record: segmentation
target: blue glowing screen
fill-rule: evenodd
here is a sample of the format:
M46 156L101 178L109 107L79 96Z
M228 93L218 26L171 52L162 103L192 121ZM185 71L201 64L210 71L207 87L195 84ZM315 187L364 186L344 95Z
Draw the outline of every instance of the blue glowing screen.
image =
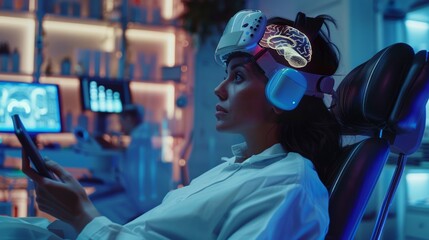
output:
M128 81L120 80L106 79L85 77L81 79L81 88L83 107L84 110L89 110L95 112L114 113L118 113L122 111L124 105L131 102L130 96L129 85Z
M51 84L26 83L20 82L10 82L0 81L0 132L13 132L13 124L10 115L15 114L19 114L24 125L29 133L54 133L61 132L61 114L60 107L59 90L57 85Z

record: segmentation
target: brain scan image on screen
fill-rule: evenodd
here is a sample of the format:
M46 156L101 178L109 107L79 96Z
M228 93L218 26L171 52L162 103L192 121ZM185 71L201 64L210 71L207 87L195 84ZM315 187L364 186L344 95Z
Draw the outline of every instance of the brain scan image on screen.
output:
M13 125L10 116L13 114L19 114L28 131L33 132L57 132L61 131L61 123L58 88L54 85L11 82L0 82L0 131L13 131Z
M5 94L7 97L7 99L5 103L6 109L6 116L8 116L12 114L18 114L23 118L28 118L31 113L31 102L29 97L25 95L25 93L21 91L16 91L16 88L12 88L10 89L4 89Z
M281 26L273 24L267 26L266 30L263 37L259 43L263 47L275 49L279 55L283 56L288 62L292 66L297 68L301 68L307 65L307 63L311 61L311 45L309 40L305 34L294 28L289 26L283 25Z

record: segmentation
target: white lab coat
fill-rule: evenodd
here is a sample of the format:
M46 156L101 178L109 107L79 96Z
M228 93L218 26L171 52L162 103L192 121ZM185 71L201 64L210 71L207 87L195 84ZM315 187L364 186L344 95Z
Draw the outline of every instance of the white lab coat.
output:
M162 204L125 225L114 224L105 217L99 217L95 219L83 230L78 239L200 239L323 239L327 231L329 222L328 209L328 194L326 189L319 179L311 162L296 153L285 153L280 144L275 145L261 153L253 156L242 163L235 163L235 158L240 156L245 145L241 144L233 146L234 157L227 159L225 163L221 164L197 178L188 186L171 192L165 197Z
M234 157L224 159L225 163L221 164L198 177L188 186L170 192L159 206L124 225L116 224L104 217L98 217L89 223L79 235L77 239L116 239L120 240L143 239L283 239L324 239L329 225L328 204L328 192L317 176L312 163L297 153L286 153L279 143L257 155L252 156L242 163L235 163L236 157L240 157L245 145L241 144L233 146Z

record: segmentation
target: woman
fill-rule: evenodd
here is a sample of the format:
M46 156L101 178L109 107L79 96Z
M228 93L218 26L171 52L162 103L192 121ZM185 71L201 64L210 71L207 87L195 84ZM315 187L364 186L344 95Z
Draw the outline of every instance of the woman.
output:
M329 224L328 207L328 193L323 183L327 183L329 170L340 148L339 127L323 102L323 77L332 75L338 67L337 50L320 28L332 19L325 16L309 18L300 13L295 22L277 18L266 23L263 14L258 11L243 10L236 14L230 21L218 46L216 57L226 68L226 78L214 89L219 101L216 106L217 130L243 135L244 143L232 146L234 157L224 158L225 162L194 179L190 185L170 192L159 206L123 226L114 223L99 214L77 181L53 160L46 163L62 182L43 178L30 168L27 156L23 155L23 170L37 185L37 201L40 209L72 225L79 234L78 239L277 239L324 239ZM227 42L235 36L245 36L236 32L232 23L238 22L239 18L254 21L249 24L240 21L240 28L252 29L250 41L266 41L251 49L237 41ZM281 29L275 37L293 41L302 37L308 44L299 49L288 49L279 41L272 41L270 24ZM281 84L289 87L282 89L295 97L284 99L281 92L276 92ZM279 75L278 67L283 67L289 75ZM268 89L272 82L276 83L272 91ZM285 84L284 79L294 79Z

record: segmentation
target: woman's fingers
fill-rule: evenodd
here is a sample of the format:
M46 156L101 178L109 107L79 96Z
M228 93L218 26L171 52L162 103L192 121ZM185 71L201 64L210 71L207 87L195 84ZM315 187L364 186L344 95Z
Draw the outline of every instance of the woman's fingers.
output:
M59 177L62 182L71 183L75 184L77 181L72 175L56 162L48 159L46 162L45 162L48 168L49 169L56 175Z
M36 199L39 209L51 215L72 225L80 231L82 228L94 218L100 215L91 202L86 194L84 189L74 177L60 165L53 161L49 160L45 161L46 167L58 177L58 180L53 180L39 175L37 171L31 168L31 165L28 157L24 151L22 153L22 168L24 173L35 182Z
M30 160L28 156L24 150L22 150L22 171L35 182L37 183L41 183L43 181L43 177L36 172L31 166L30 164Z

